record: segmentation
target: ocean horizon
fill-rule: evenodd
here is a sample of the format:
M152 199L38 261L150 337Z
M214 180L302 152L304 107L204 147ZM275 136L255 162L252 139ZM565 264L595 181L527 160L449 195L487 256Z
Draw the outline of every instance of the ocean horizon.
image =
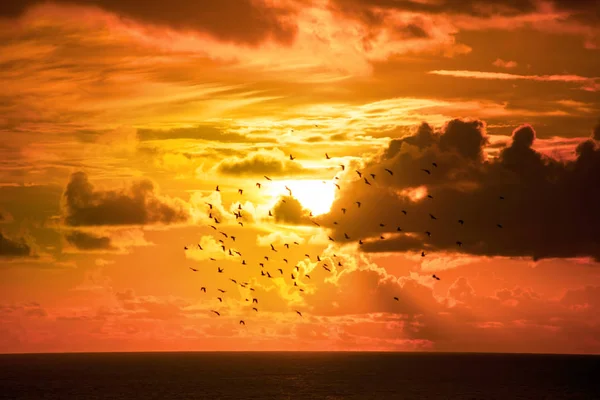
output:
M156 399L172 400L215 399L419 399L600 399L600 383L594 376L600 369L600 357L595 355L485 353L312 351L308 352L276 351L201 351L181 352L125 352L0 354L0 399L115 399L119 400Z

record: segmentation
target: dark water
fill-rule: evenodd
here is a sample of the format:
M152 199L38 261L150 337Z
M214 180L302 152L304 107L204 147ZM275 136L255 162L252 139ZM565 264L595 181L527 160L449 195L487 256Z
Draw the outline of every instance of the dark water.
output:
M365 353L107 353L89 354L0 355L0 399L116 399L131 400L236 399L480 399L600 399L600 357L586 356L460 354Z

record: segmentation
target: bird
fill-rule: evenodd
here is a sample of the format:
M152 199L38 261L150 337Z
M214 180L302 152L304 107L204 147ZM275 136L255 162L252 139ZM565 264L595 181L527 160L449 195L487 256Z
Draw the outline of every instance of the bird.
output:
M364 177L364 181L367 185L371 185L371 183L365 178Z
M230 278L230 281L236 284L237 284L237 281L234 279Z
M421 253L421 257L425 257L425 253L423 250Z
M399 298L398 297L394 297L394 300L399 301Z
M462 242L461 241L457 241L456 244L460 247L462 247Z
M218 273L223 273L224 270L222 268L218 267Z
M238 189L238 192L241 196L243 193L243 189Z
M341 168L343 172L345 169L345 165L341 164L339 165Z
M236 237L235 236L230 236L230 237L235 243Z
M357 175L358 173L359 178L362 178L362 173L360 171L356 170Z
M505 199L504 196L499 196L499 197L500 200L504 200Z
M363 241L361 240L359 240L359 245L363 245Z
M269 260L268 256L264 256L265 260L268 261L269 261Z
M222 302L222 298L221 297L217 297L217 299L221 302Z
M211 312L217 314L215 315L219 316L222 315L218 312L214 310L211 310Z
M288 249L289 249L289 244L287 243L285 243L284 246L285 247Z
M273 244L270 244L271 250L275 252L278 251L274 248Z
M305 278L306 277L309 279L311 279L309 274L305 274Z
M434 215L430 214L429 213L430 218L434 220L438 220L437 219Z
M237 223L239 224L239 225L243 227L243 223L241 221Z
M343 213L344 215L346 212L346 208L341 208L341 210Z
M285 188L289 193L290 196L292 196L292 192L290 188L287 186L285 186Z
M397 227L397 231L399 232L403 230L399 227Z
M329 157L328 153L325 153L326 159L330 159L330 155Z
M350 239L350 238L347 233L344 233L345 240L346 239Z
M438 166L436 162L433 162L432 165L437 168Z
M312 223L318 227L320 227L320 224L316 223L318 222L312 221Z
M216 186L216 191L219 192L220 192L219 185Z
M257 186L260 190L261 187L261 183L256 183L256 188Z
M258 299L254 298L252 299L252 303L254 303L258 304Z
M405 210L400 211L405 215L407 215L407 211Z
M503 228L502 224L497 224L498 229L499 228Z
M215 230L217 230L216 226L212 225L209 226Z
M460 219L458 221L459 224L464 225L464 220Z
M191 267L189 267L191 271L192 269L193 272L197 272L199 270Z
M424 233L427 234L428 237L431 237L431 232L427 231Z
M356 203L359 209L361 206L361 202L357 201Z
M218 290L219 292L223 293L227 292L225 290L219 289Z
M391 171L391 170L386 168L385 171L389 173L391 175L393 175L393 171Z
M288 260L284 258L283 261L286 263L288 263Z
M258 312L258 309L255 307L253 307L252 310L255 310L253 311Z
M427 169L420 169L425 172L429 175L431 174L431 171Z
M245 322L242 320L240 320L239 323L241 325L245 325Z
M206 293L206 288L205 287L201 287L200 290L201 291L205 293Z
M292 160L292 161L296 158L292 156L292 154L289 155L290 160Z
M435 275L432 275L433 278L439 281L441 279L438 277L434 274Z
M433 196L431 195L427 195L427 198L432 199L433 199Z
M206 203L209 207L210 211L211 210L213 209L213 205L210 203Z
M188 247L186 246L184 246L184 250L188 250Z
M376 175L372 173L369 175L373 178L371 179L375 179Z
M203 250L202 246L199 244L198 245L199 250Z
M263 177L269 181L272 181L272 179L267 176L265 176Z
M330 236L329 235L328 239L333 242L335 242L335 240Z
M278 270L279 271L281 275L283 275L283 271L280 267Z
M381 227L385 227L385 224L384 223L380 223L379 226Z
M323 267L326 271L331 272L331 270L325 265L327 264L323 265Z
M295 310L298 315L302 317L302 313L300 311L296 310Z
M340 185L336 184L333 184L338 188L336 189L341 190Z

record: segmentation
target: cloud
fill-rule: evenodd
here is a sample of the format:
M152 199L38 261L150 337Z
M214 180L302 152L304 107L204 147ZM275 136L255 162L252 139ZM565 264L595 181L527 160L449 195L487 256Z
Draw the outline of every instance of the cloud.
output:
M130 188L119 190L96 190L93 185L89 182L87 174L83 172L77 172L72 174L63 195L65 219L66 224L72 226L167 224L183 222L187 221L189 217L189 211L184 202L178 199L171 199L159 195L153 183L147 179L141 180L132 184Z
M581 89L588 91L600 91L600 78L596 77L592 78L575 75L521 75L496 72L473 71L465 70L434 70L428 72L430 74L463 78L483 79L494 80L524 80L552 82L578 83L582 84Z
M12 239L8 237L4 236L2 232L0 232L0 257L4 257L8 258L15 257L28 257L32 255L32 250L30 246L26 243L24 239Z
M140 7L138 2L134 0L100 0L94 1L92 6L87 0L57 0L57 4L99 7L126 19L130 19L152 25L164 26L175 30L186 31L191 30L206 33L224 42L233 42L255 46L267 40L278 42L284 44L290 44L294 38L297 30L293 16L293 10L281 8L270 2L259 0L224 0L217 3L197 3L184 0L177 0L167 3L157 0L150 0L145 7ZM25 0L16 5L0 5L0 16L16 17L25 11L29 7L43 3L43 0Z
M600 121L599 121L594 128L592 132L592 138L597 141L600 141Z
M297 162L292 161L280 150L274 150L270 151L264 150L253 152L242 158L238 157L223 160L215 166L216 171L225 175L252 176L276 176L280 177L285 176L296 176L300 174L309 172Z
M93 235L82 231L74 231L65 235L65 239L71 244L75 246L78 250L110 250L115 248L112 246L110 237Z
M280 222L297 225L307 225L312 224L310 217L310 211L302 206L302 204L295 198L291 196L282 196L278 201L273 208L273 216L276 222Z
M497 158L488 160L481 156L485 143L485 124L481 121L453 120L446 124L439 135L423 124L415 134L401 139L393 139L380 156L370 161L361 172L366 175L377 174L370 187L357 178L345 183L329 214L317 217L317 221L331 230L332 236L339 242L357 241L362 238L365 242L361 249L367 252L418 252L453 251L476 255L543 258L600 257L600 208L600 187L596 184L600 171L600 147L592 140L584 141L577 146L573 160L558 161L542 154L532 148L536 136L533 127L526 124L514 130L510 143L501 149ZM384 167L393 170L394 176L384 172ZM360 209L355 205L355 201L363 202ZM344 239L345 232L352 240ZM348 208L344 215L340 208ZM457 241L462 242L462 247L457 246ZM457 222L464 219L464 226Z
M517 62L513 61L506 61L499 58L493 62L493 65L498 67L503 68L509 69L514 68L517 66Z
M138 129L137 134L138 138L143 141L156 140L183 139L189 139L211 141L217 141L223 143L233 143L248 142L249 138L245 135L234 132L228 132L219 127L210 125L199 125L195 127L171 129L160 130L156 129Z

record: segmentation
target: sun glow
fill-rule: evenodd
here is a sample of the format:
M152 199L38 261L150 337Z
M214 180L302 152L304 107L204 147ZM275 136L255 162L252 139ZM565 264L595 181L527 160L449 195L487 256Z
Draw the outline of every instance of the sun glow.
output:
M285 196L289 195L286 186L292 191L292 196L298 200L303 206L312 212L314 216L324 214L330 211L332 205L335 198L335 193L336 187L332 181L314 180L285 180L281 181L273 181L270 187L270 193L273 197L277 197L281 195Z

